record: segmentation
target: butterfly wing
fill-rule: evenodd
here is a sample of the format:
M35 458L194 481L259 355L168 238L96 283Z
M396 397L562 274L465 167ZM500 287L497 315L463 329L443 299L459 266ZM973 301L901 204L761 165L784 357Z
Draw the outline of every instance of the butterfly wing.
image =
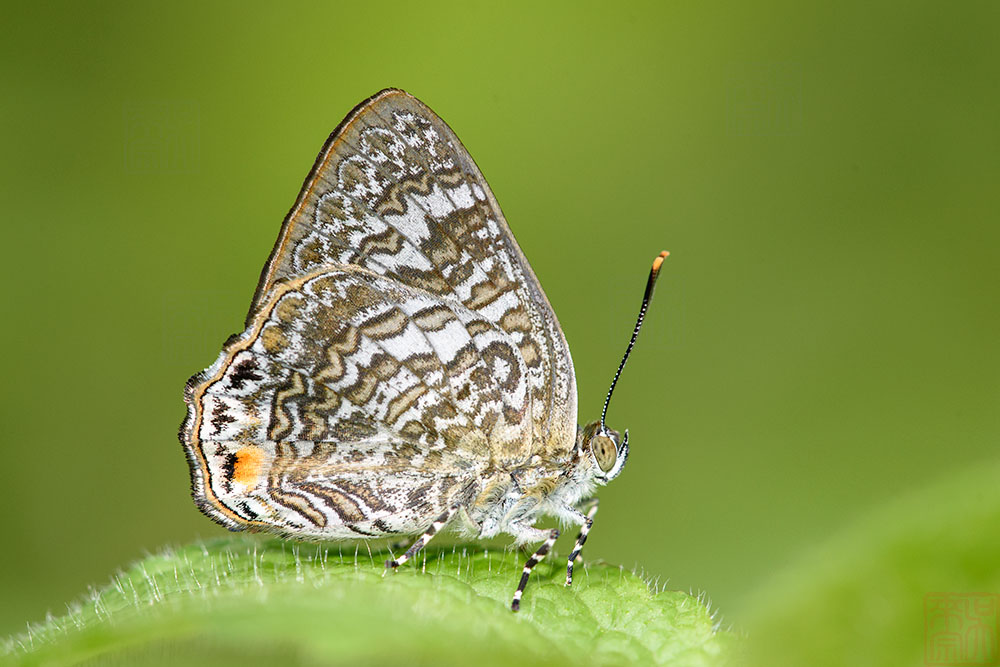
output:
M490 471L518 466L540 452L551 461L567 454L576 440L576 391L571 357L554 314L480 172L451 130L428 108L402 91L386 90L358 106L328 140L284 225L260 279L244 332L228 341L215 365L190 380L186 393L189 414L180 433L191 463L194 496L205 513L233 529L246 527L302 537L343 537L418 532L450 505L470 503Z
M344 537L416 532L453 504L467 504L480 492L484 472L507 452L517 456L531 429L528 372L517 346L508 333L466 307L353 265L330 265L277 285L260 305L248 329L228 342L215 364L188 384L189 415L181 434L192 463L195 496L206 513L232 528L247 527L305 537Z
M329 138L284 225L262 275L248 319L248 325L276 285L327 264L355 265L445 299L455 300L509 334L515 342L526 367L530 392L532 432L526 447L551 459L565 455L575 444L577 411L575 377L569 349L554 313L536 277L517 244L485 179L455 134L434 112L404 91L388 89L357 106Z

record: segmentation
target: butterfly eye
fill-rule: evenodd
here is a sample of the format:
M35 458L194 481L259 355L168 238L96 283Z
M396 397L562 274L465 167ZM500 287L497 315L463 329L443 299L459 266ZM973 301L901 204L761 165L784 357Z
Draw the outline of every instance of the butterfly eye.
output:
M602 471L607 472L611 470L614 466L617 458L617 450L611 438L601 435L597 435L590 440L591 449L598 464Z

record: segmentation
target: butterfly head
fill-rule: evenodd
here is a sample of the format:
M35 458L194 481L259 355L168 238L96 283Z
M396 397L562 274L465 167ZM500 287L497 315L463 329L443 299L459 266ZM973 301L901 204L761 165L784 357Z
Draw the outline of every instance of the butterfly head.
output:
M618 476L622 469L627 459L629 451L628 444L628 431L626 430L623 437L620 432L605 427L598 421L587 424L582 430L581 444L583 453L589 456L594 477L600 483L605 483Z
M647 282L639 314L629 343L608 391L600 420L592 422L581 430L580 450L587 453L591 456L595 479L600 483L605 483L616 477L621 471L627 459L629 451L627 430L622 434L606 426L605 420L613 391L633 348L650 302L662 262L670 254L664 250L654 259Z

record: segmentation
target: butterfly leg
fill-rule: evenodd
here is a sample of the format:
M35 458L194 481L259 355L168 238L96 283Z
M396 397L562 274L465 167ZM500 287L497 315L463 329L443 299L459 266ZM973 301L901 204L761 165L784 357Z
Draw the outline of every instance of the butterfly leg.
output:
M395 569L404 564L423 548L424 548L427 544L440 529L449 522L456 512L460 509L460 505L453 505L436 519L420 538L416 540L403 555L398 558L392 560L386 561L385 566L387 568Z
M524 567L521 579L515 592L512 600L511 609L515 612L519 610L521 597L526 586L531 572L538 563L542 561L549 552L559 535L559 529L552 529L543 543L538 549L527 561ZM544 535L545 531L538 530L538 532Z
M593 523L593 519L599 507L599 500L594 498L586 515L581 515L581 528L576 540L574 547L568 558L567 567L566 586L572 586L574 564L580 553L587 539L588 535Z

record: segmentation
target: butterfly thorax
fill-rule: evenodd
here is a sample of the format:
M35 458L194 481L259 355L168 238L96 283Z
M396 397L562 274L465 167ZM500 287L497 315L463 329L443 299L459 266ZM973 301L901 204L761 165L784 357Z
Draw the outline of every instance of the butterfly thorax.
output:
M623 442L618 432L608 429L601 433L599 422L578 428L575 444L564 459L548 460L537 454L522 465L506 470L497 470L488 480L467 513L466 529L468 533L481 537L490 537L502 532L519 535L521 527L532 525L539 515L549 515L568 520L576 514L580 501L590 496L597 486L605 484L619 474L627 456L627 440ZM608 452L604 447L610 447L612 464L608 464Z

